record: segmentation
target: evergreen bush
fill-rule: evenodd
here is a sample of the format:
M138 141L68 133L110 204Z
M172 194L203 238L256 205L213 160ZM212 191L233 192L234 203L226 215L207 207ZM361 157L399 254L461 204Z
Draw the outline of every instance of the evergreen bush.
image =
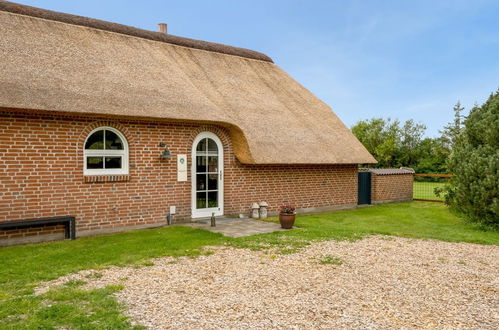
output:
M494 94L481 106L474 106L464 123L464 129L457 137L448 161L448 167L453 176L446 187L439 192L445 195L446 203L452 208L470 221L499 229L499 198L498 194L499 178L499 90Z

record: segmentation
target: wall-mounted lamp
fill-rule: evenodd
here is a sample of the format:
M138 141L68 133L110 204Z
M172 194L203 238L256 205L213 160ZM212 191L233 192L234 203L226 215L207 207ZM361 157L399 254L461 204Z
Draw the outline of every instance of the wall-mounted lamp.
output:
M172 155L170 151L167 146L166 146L164 142L160 142L159 145L159 147L165 148L161 154L160 157L160 159L167 159L172 157Z

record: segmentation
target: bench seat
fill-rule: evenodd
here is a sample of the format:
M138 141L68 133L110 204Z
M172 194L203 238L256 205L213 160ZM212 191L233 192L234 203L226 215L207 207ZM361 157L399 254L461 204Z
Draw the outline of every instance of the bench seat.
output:
M35 225L58 224L65 224L65 238L69 238L73 241L76 237L75 217L71 216L60 216L56 217L43 218L31 219L19 220L0 222L0 229L7 229L22 228L31 227Z

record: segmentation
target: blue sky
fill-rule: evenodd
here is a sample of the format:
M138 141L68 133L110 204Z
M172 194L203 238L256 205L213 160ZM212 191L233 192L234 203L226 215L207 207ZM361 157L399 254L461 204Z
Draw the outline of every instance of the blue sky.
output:
M292 76L333 108L340 118L349 126L362 119L377 117L389 117L404 120L412 118L428 126L427 136L436 136L443 125L452 119L452 107L459 99L467 111L476 103L480 104L499 87L499 0L436 1L325 1L271 1L222 1L116 0L54 1L19 0L24 4L121 23L155 31L159 22L166 22L171 34L248 48L264 52Z

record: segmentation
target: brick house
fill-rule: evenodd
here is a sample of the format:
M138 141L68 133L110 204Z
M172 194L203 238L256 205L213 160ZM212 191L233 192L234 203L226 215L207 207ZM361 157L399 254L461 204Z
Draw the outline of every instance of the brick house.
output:
M373 158L330 108L289 76L266 55L249 50L143 30L127 26L0 1L0 186L0 222L64 215L74 215L79 236L164 225L171 206L175 206L175 221L187 221L198 217L248 214L250 203L266 200L272 213L284 202L292 203L302 212L354 207L357 203L357 163L375 163ZM39 226L32 228L0 231L0 244L61 238L62 227L58 226Z

